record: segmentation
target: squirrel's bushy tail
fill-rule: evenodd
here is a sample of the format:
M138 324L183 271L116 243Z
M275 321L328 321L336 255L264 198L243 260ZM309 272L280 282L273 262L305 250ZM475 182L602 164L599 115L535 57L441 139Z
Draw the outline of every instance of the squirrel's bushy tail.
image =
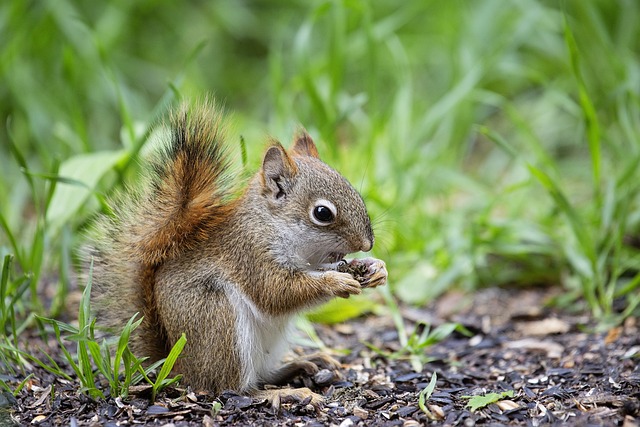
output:
M155 272L164 262L199 246L226 215L229 208L228 197L231 192L228 185L229 161L224 142L224 130L221 114L210 101L196 106L183 106L171 116L169 137L154 149L152 157L146 162L147 178L141 188L123 194L115 204L113 216L101 218L97 223L99 235L89 253L94 262L92 300L98 315L98 322L113 327L122 326L137 312L146 317L131 341L133 350L155 359L164 357L168 343L156 312L154 298Z
M196 248L207 238L209 231L225 217L225 200L228 194L227 178L229 163L224 144L224 130L220 113L209 104L196 107L184 106L171 117L171 142L162 146L151 161L151 179L149 191L138 204L138 210L135 214L130 225L134 235L133 248L145 265L157 265L185 250Z

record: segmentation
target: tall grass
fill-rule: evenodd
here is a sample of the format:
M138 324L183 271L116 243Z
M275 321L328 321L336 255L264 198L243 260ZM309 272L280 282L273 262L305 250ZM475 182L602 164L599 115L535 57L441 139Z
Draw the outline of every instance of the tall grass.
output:
M571 305L584 306L603 324L616 323L638 311L640 224L638 164L640 160L640 7L633 1L547 2L535 0L462 2L332 0L243 3L219 2L185 5L164 1L134 2L8 1L0 3L0 118L5 125L0 130L0 255L3 260L1 324L5 346L16 346L22 330L39 325L36 316L65 316L64 301L74 285L74 252L93 213L106 209L104 201L114 188L135 180L136 160L157 121L177 98L213 93L233 112L230 139L249 169L256 169L268 134L287 141L300 123L318 140L322 158L345 174L364 195L377 230L376 256L387 260L394 296L419 305L454 287L472 291L479 286L563 285ZM20 366L15 352L0 352L6 366Z

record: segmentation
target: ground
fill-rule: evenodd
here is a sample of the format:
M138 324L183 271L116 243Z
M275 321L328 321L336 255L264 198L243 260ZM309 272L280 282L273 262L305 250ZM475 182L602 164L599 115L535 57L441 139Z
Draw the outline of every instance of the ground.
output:
M640 419L640 337L638 319L630 318L620 327L598 332L587 316L562 313L545 307L545 301L558 291L551 289L508 290L491 288L468 297L455 293L448 294L432 305L422 309L403 307L401 311L409 329L419 320L436 325L452 321L459 322L471 332L470 336L455 332L443 341L426 349L427 360L420 372L416 372L407 359L393 359L371 351L366 342L391 353L399 348L398 334L389 316L372 316L333 326L318 326L318 334L330 348L349 350L349 354L337 356L344 368L338 373L322 369L314 378L298 378L292 386L307 386L326 397L325 407L317 409L305 402L283 403L278 412L266 403L229 392L216 396L175 388L161 394L153 405L144 387L133 390L129 398L95 401L77 393L77 385L35 369L36 374L15 400L4 394L4 406L11 406L0 413L0 422L39 425L131 425L135 424L228 426L233 425L335 426L490 425L602 425L637 426ZM468 406L470 396L513 390L513 395L473 411ZM419 408L419 394L428 384L434 372L437 376L436 388L426 402L429 416ZM214 402L220 402L220 410L214 409ZM294 348L301 353L311 349Z

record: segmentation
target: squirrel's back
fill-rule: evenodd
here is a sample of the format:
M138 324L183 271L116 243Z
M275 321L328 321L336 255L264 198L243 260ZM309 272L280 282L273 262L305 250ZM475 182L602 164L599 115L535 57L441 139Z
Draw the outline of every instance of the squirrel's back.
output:
M155 150L151 158L143 162L146 173L146 182L135 191L130 189L118 197L113 206L114 214L98 219L96 228L98 235L88 253L93 262L92 283L92 301L101 324L120 329L136 312L145 318L132 338L131 344L133 351L154 360L167 356L168 346L165 329L156 311L157 304L154 300L155 272L167 261L196 248L206 240L212 231L227 215L233 204L230 200L229 160L224 141L224 128L221 114L212 103L206 102L193 107L185 105L171 116L169 134Z

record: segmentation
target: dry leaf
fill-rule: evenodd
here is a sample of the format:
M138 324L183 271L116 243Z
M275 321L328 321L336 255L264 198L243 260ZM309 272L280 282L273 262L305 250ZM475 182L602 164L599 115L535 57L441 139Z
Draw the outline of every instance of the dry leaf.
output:
M524 339L505 343L504 345L506 348L517 349L523 349L533 351L538 351L545 352L549 358L560 358L564 350L563 346L557 343L550 341L544 341L533 339Z
M610 344L618 340L623 331L623 327L616 327L609 330L607 335L604 340L605 344Z
M516 328L525 335L536 336L544 336L554 334L560 334L568 332L570 329L570 325L566 322L554 317L537 321L525 322L517 324Z

